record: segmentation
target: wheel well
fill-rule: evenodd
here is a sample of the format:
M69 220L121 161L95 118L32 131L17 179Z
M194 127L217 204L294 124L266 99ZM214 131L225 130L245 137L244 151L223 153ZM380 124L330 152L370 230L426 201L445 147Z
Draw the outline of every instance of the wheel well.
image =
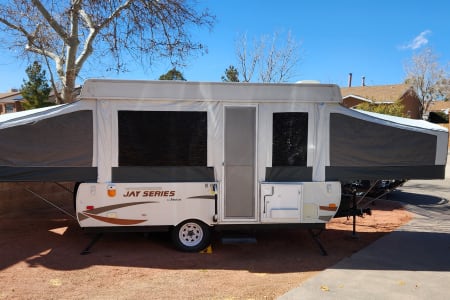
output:
M76 211L76 198L77 192L79 188L79 186L84 182L76 182L73 189L73 206L75 213Z
M190 218L192 219L185 219L181 221L177 224L171 227L174 228L184 223L193 222L201 223L209 228L213 228L213 226L208 224L202 220L200 219L194 218Z

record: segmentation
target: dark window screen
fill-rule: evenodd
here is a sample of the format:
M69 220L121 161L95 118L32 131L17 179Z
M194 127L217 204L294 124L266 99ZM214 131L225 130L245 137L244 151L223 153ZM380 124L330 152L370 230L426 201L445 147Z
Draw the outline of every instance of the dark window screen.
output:
M207 162L207 112L149 111L118 111L119 137L119 166L206 166Z
M435 135L428 134L411 130L403 129L392 126L377 123L338 113L330 113L330 166L357 166L361 167L368 166L419 166L434 165L437 139Z
M82 110L38 120L24 125L14 126L0 130L0 166L29 167L61 167L65 166L80 167L88 167L92 166L93 149L93 113L91 110Z
M307 162L307 146L308 124L308 113L299 112L294 112L290 113L273 113L273 131L272 166L306 166Z

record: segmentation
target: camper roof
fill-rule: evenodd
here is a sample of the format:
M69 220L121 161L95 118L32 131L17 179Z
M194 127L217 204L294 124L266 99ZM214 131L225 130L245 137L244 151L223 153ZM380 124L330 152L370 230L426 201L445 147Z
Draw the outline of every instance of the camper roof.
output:
M305 102L328 103L340 103L342 100L340 89L337 85L328 84L294 83L273 84L253 83L230 83L208 82L164 81L142 81L92 79L85 81L81 94L81 99L132 100L161 100L194 101L198 100L203 101L229 101L252 102Z

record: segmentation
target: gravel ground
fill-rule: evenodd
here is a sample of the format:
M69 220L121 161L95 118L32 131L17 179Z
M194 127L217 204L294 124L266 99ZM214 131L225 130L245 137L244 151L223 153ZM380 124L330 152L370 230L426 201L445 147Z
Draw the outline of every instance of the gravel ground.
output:
M133 233L105 234L93 248L89 255L79 255L93 236L82 231L76 221L51 207L12 203L10 211L3 203L3 212L0 216L0 299L215 299L274 299L300 284L306 279L356 252L380 237L410 220L411 215L396 202L380 200L372 207L373 215L358 219L358 239L351 238L352 220L344 218L333 219L320 237L329 255L324 257L306 230L276 230L255 232L256 244L222 244L220 233L213 234L212 253L184 253L174 250L166 233L137 234ZM72 206L69 202L64 204L69 211Z

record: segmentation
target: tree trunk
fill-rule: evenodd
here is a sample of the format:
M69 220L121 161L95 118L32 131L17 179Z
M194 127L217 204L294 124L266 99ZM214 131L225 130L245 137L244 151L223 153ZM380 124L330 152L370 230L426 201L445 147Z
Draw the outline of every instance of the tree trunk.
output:
M74 98L75 83L76 77L75 72L71 70L66 72L65 80L64 85L61 96L64 102L65 103L69 103L73 102L75 97Z

